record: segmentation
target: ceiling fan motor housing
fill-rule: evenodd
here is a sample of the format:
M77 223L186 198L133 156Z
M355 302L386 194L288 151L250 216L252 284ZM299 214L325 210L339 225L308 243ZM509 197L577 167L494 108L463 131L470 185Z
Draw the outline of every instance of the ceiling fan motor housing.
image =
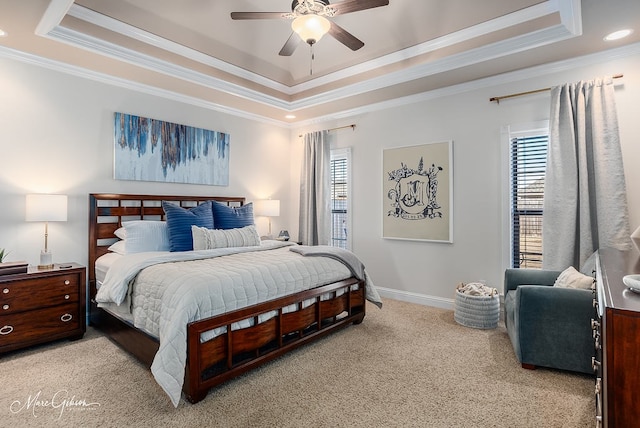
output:
M291 8L292 12L296 15L312 14L323 15L328 15L327 5L329 7L329 0L293 0Z
M312 45L320 40L327 33L339 42L355 52L364 46L363 42L336 23L327 19L335 16L388 5L390 0L348 0L331 5L329 0L293 0L291 6L291 12L231 12L231 19L236 20L269 19L283 19L292 20L291 25L293 32L278 54L282 56L291 56L296 48L299 40L305 41L308 45ZM293 37L296 33L300 37Z

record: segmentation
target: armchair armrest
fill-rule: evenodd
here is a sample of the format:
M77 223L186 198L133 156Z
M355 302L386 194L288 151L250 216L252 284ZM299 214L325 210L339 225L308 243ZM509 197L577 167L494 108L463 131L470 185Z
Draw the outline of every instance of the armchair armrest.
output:
M503 291L506 296L508 291L516 289L519 285L545 285L552 286L561 272L553 270L523 269L505 269L504 289Z
M534 285L520 285L515 292L514 300L515 308L515 325L519 339L521 356L521 362L530 364L585 372L590 373L590 356L594 355L593 340L591 336L590 320L596 315L592 304L593 296L591 290L563 288Z

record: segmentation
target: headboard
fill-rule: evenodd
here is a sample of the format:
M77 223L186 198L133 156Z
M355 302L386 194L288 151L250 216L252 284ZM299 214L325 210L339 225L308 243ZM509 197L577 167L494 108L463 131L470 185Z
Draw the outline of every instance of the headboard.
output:
M165 220L164 210L161 205L161 201L169 201L184 207L192 207L209 200L213 200L224 203L230 206L242 206L245 202L245 197L195 196L155 195L109 194L97 194L89 194L89 242L88 273L91 297L95 296L95 262L97 258L108 252L108 247L117 240L113 233L121 226L123 221L147 219L148 220Z

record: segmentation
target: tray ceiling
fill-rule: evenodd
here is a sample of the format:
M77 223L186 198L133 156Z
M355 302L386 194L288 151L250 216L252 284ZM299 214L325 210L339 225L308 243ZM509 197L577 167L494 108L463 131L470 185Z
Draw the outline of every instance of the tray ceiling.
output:
M230 12L289 12L292 0L75 0L9 0L0 2L0 27L9 33L0 42L7 49L46 61L119 81L139 85L162 94L172 94L225 110L283 124L339 115L369 105L471 81L494 75L596 52L640 41L640 27L628 39L609 45L601 39L608 32L640 23L640 3L636 0L551 0L485 0L481 2L469 0L390 0L390 5L336 16L330 19L366 43L362 49L352 51L328 35L313 46L313 62L310 47L302 42L290 57L278 56L279 51L291 33L290 21L284 19L239 21L230 19ZM296 119L285 119L285 114L294 114Z

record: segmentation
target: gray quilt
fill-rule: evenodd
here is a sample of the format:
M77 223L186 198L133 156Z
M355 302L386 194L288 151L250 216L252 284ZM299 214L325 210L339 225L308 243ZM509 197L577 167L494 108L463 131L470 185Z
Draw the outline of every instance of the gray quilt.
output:
M295 246L288 248L292 251L305 256L328 257L336 260L344 264L351 272L354 277L366 281L367 287L366 291L368 300L375 304L382 309L382 302L373 283L366 272L363 264L355 254L347 250L341 248L330 246L320 246Z
M173 253L141 253L125 257L112 266L98 292L97 301L123 303L130 293L135 326L158 336L160 347L154 359L151 369L156 380L169 396L174 406L178 405L181 394L186 360L186 325L190 322L216 315L253 304L344 279L352 276L350 269L344 264L331 257L305 257L288 250L285 244L267 241L260 247L253 247ZM223 331L212 331L200 340L206 340ZM233 329L246 327L250 321L232 326ZM366 288L374 290L373 298L379 300L372 284ZM269 318L271 314L265 314L260 321Z

